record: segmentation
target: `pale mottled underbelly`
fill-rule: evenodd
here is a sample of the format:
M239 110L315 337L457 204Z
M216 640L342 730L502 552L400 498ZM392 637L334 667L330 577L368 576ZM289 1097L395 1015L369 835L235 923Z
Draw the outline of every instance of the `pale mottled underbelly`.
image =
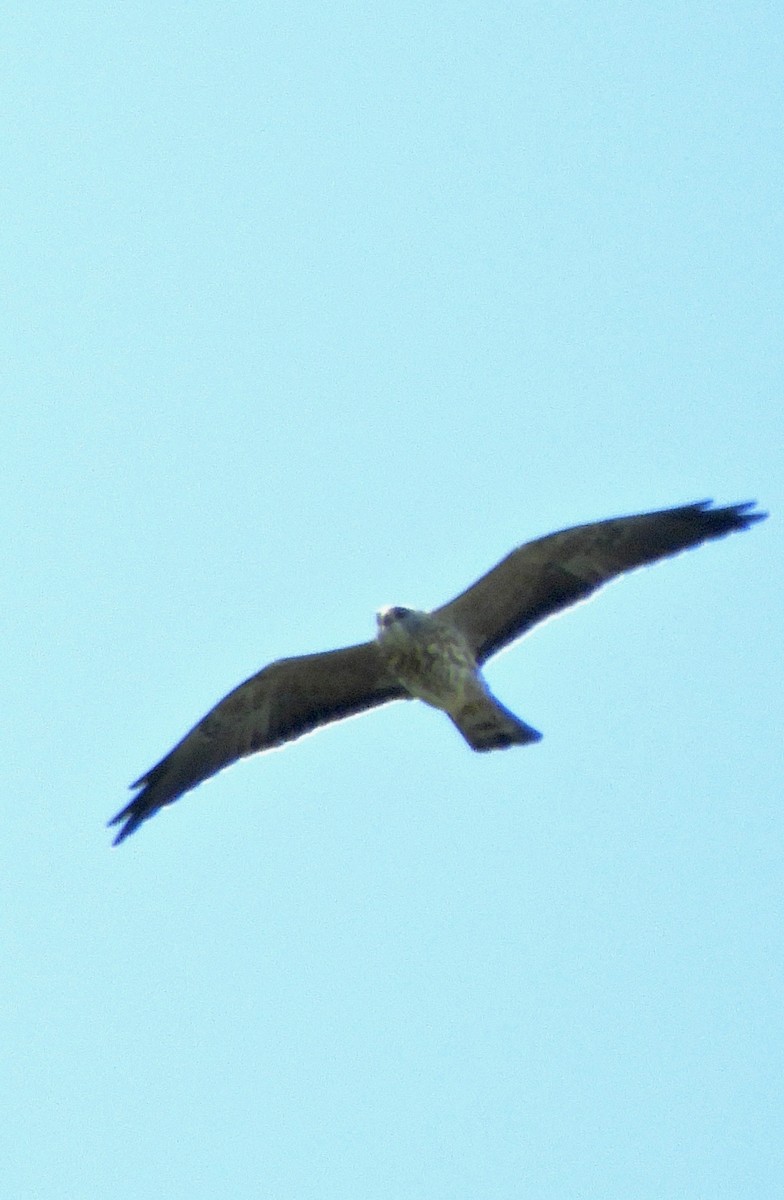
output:
M468 688L475 684L476 672L475 662L467 646L460 637L443 630L429 630L426 636L410 637L391 640L382 645L382 652L389 670L411 695L441 709L451 709L464 697Z

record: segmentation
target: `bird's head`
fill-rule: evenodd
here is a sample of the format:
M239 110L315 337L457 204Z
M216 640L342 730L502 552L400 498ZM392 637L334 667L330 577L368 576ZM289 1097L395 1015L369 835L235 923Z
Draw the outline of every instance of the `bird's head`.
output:
M389 606L379 610L376 615L376 619L379 633L388 630L396 624L412 614L413 610L402 606Z

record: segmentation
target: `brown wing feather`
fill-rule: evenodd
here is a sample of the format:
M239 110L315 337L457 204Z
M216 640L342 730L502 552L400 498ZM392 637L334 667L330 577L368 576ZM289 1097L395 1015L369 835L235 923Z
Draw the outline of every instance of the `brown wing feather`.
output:
M539 539L519 547L464 592L436 612L450 621L468 637L480 663L547 617L588 596L605 583L623 573L735 531L743 530L767 514L749 511L754 502L710 509L710 500L672 509L613 519L571 528Z
M403 689L388 677L375 642L323 653L281 660L269 665L225 696L162 760L131 786L143 789L109 824L123 824L113 843L119 844L160 808L172 803L186 792L240 758L281 745L325 724L406 695Z

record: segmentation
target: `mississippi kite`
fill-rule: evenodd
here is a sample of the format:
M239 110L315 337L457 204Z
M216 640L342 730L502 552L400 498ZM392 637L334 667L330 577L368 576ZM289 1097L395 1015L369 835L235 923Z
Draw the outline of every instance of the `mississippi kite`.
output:
M122 825L114 844L120 843L157 811L240 758L280 746L326 724L394 700L417 698L445 712L473 750L485 751L536 742L542 736L495 700L479 670L486 660L546 618L581 600L618 575L729 533L746 529L767 514L752 511L753 502L714 509L707 501L661 511L611 519L568 529L521 545L459 596L430 613L394 606L378 612L376 639L346 648L274 661L223 698L161 761L132 785L139 793L109 823Z

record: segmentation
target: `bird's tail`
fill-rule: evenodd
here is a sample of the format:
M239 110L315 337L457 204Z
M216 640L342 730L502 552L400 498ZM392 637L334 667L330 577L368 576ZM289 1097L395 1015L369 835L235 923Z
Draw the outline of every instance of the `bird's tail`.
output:
M459 709L448 714L453 723L474 751L482 752L538 742L542 736L538 731L523 722L496 700L490 693L483 690L474 695Z

